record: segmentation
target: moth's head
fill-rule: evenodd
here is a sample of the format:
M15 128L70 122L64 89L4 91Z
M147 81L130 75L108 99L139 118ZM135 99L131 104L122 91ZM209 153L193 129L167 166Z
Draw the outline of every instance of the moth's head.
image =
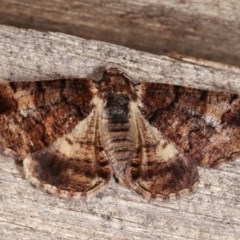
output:
M135 100L136 98L136 94L134 88L134 84L130 82L130 81L123 72L122 72L117 68L112 67L107 69L103 72L103 76L99 82L99 92L102 98L105 99L109 97L110 96L126 96L131 100Z

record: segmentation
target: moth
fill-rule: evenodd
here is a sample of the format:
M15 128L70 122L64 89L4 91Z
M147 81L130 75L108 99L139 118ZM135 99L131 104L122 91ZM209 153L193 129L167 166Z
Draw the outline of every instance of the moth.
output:
M235 94L194 89L172 85L156 83L132 83L125 74L116 68L110 68L104 71L102 78L98 81L87 79L64 79L49 81L0 83L0 148L2 154L11 152L14 157L23 162L26 178L37 187L64 197L72 197L85 196L97 191L109 182L112 177L117 183L131 188L146 197L166 199L173 195L177 196L183 191L191 191L199 181L197 166L209 168L215 167L224 162L235 160L240 154L240 97Z

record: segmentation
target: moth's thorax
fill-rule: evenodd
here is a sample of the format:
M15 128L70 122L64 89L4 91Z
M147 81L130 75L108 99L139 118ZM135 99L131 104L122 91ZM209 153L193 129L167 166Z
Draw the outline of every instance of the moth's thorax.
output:
M128 95L118 94L119 95L109 94L106 99L105 101L104 108L105 115L109 122L113 124L116 123L125 123L128 121L129 115L129 102L130 100Z
M124 123L128 121L129 113L129 103L132 101L136 101L136 95L135 91L134 86L129 80L123 73L119 72L119 70L114 68L110 68L104 72L103 76L99 83L98 87L99 91L99 97L102 98L103 102L104 117L108 119L112 123L116 122L117 123Z

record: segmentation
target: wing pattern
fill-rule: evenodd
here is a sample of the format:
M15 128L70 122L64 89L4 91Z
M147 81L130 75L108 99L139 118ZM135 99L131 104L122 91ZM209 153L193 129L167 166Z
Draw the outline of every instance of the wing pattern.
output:
M209 91L193 89L182 87L162 84L150 83L141 85L142 91L142 106L141 110L146 119L150 124L158 129L162 134L175 143L184 155L190 159L195 159L201 167L213 167L217 166L222 162L234 160L240 155L240 146L239 142L240 136L240 100L239 96L235 94Z
M55 192L63 196L86 195L94 189L108 181L109 175L109 169L106 167L107 163L99 146L99 136L97 136L95 127L98 114L94 108L93 100L95 92L94 86L92 80L84 79L62 79L64 80L33 82L18 82L0 85L0 104L1 102L0 117L1 126L0 133L0 145L2 150L11 149L14 156L20 159L24 159L24 165L27 177L31 183L50 192Z
M156 197L166 199L173 195L177 196L186 191L193 191L199 180L197 167L215 167L224 162L235 160L240 154L240 97L235 94L200 90L165 84L151 83L134 84L125 75L116 68L110 68L105 71L102 78L98 81L87 79L65 79L49 81L0 83L0 149L3 154L10 154L18 160L23 160L26 177L33 185L64 197L76 197L90 194L103 186L113 177L115 181L136 191L147 197Z

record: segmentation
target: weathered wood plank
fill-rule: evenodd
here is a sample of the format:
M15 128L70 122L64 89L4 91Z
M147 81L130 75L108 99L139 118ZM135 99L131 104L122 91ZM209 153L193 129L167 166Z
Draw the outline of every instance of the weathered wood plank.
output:
M44 0L40 1L26 0L21 1L13 0L1 0L0 17L0 23L27 28L33 28L46 31L59 31L86 38L100 40L109 42L155 53L160 54L165 50L222 62L239 66L240 54L239 36L240 4L238 0L225 1L215 0L195 0L190 2L183 0L170 0L164 1L154 0L148 1L144 0L127 1L129 0L100 1L96 0L84 1L79 0L73 1L56 0L50 1Z
M68 200L49 195L30 186L13 160L1 156L0 161L0 235L2 239L143 239L239 239L240 233L240 189L239 185L240 177L240 161L223 165L219 170L208 170L200 169L201 181L196 193L184 196L179 199L165 202L155 201L148 201L135 193L112 182L102 191L88 199ZM166 57L148 54L113 45L95 41L89 41L62 34L21 30L0 25L0 81L23 80L52 79L62 77L71 77L97 76L99 67L114 65L124 70L129 76L137 81L158 81L205 88L224 89L235 91L239 89L239 69L218 64L204 62L200 64L180 61Z

